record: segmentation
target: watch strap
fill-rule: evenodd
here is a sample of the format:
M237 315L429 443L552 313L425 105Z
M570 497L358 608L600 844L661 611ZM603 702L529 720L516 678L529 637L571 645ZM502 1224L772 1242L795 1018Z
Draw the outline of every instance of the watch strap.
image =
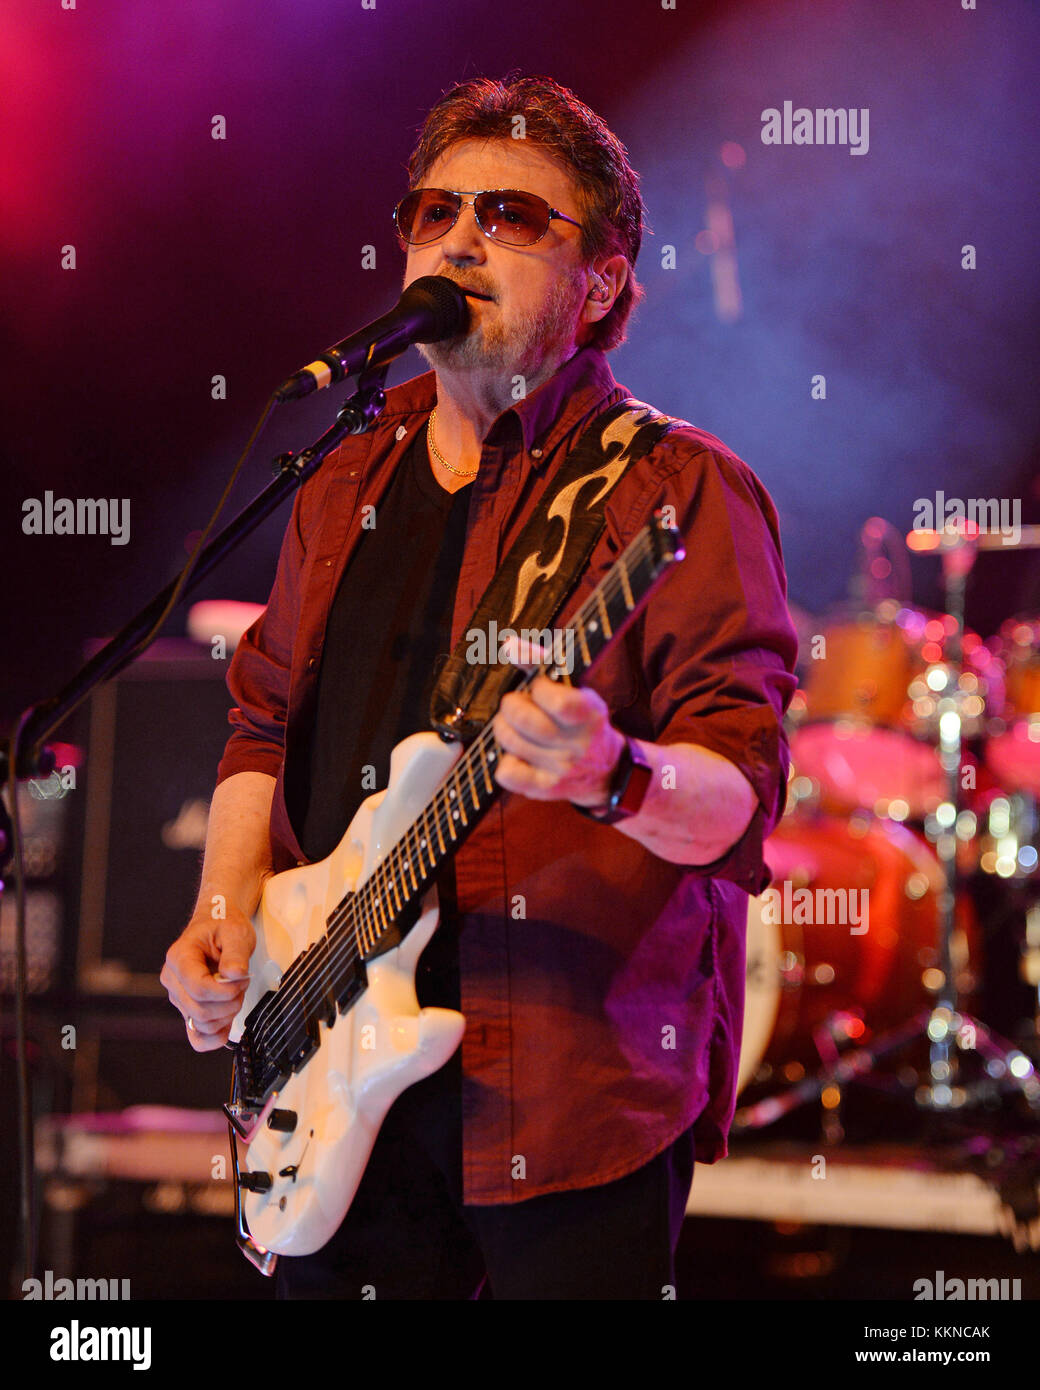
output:
M575 805L575 809L585 816L602 824L610 825L637 814L643 804L652 776L652 770L648 761L631 738L626 736L622 751L610 783L607 801L604 805L590 808Z

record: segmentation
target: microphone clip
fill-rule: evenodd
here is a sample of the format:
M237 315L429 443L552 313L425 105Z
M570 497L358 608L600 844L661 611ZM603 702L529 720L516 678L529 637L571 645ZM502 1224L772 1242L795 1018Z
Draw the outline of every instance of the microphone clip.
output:
M382 412L386 402L385 385L390 363L387 362L362 373L358 379L356 391L345 400L338 413L337 420L348 434L358 434L366 432Z

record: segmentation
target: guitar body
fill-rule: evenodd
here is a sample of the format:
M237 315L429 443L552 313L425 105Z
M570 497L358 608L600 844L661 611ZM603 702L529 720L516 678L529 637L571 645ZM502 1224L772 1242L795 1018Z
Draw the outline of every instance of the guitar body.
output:
M294 1256L314 1253L332 1237L350 1207L385 1114L403 1090L439 1069L458 1048L466 1024L462 1015L449 1009L419 1008L415 987L416 966L439 921L434 889L424 899L422 914L400 944L366 962L367 988L330 1026L320 1022L320 1045L271 1100L247 1142L248 1170L268 1173L274 1181L268 1191L244 1193L244 1212L253 1240L269 1251ZM337 848L324 861L283 872L268 880L254 923L258 941L250 963L250 982L242 1008L231 1029L230 1040L237 1043L249 1012L269 990L274 990L294 959L325 932L329 915L345 895L362 885L423 808L460 756L461 749L430 732L410 736L392 751L388 789L365 799ZM272 1106L298 1117L292 1132L278 1132L265 1123Z

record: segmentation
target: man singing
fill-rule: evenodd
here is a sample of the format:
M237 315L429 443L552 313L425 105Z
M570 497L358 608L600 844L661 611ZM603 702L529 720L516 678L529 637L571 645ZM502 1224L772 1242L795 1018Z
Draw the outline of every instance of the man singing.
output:
M503 698L493 728L504 753L494 774L504 792L437 880L442 922L419 962L419 1004L462 1008L467 1030L451 1062L401 1095L387 1115L356 1197L338 1233L317 1254L279 1261L282 1297L460 1298L591 1299L667 1297L694 1162L722 1158L733 1110L743 1006L747 898L768 883L761 844L782 812L788 760L781 719L794 688L794 650L775 509L755 475L715 437L681 423L627 469L606 502L606 525L559 621L563 625L657 508L670 507L687 554L581 688L539 677ZM443 275L468 293L467 331L422 350L433 371L392 388L375 427L341 445L296 496L267 610L241 642L229 671L233 731L217 774L197 913L168 954L162 979L197 1051L221 1047L242 1002L255 938L250 921L270 874L331 854L366 795L386 785L391 747L429 724L430 689L488 585L590 422L627 396L606 362L641 294L634 275L645 209L623 146L591 109L547 77L468 81L449 92L426 117L394 221L406 258L404 281ZM228 904L223 921L210 915L215 894Z

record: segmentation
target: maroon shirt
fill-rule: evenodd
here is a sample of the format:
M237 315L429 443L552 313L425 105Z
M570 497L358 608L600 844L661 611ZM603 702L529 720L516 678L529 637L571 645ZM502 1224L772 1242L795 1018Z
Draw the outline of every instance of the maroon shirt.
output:
M656 507L672 504L687 554L590 678L621 732L663 745L687 741L713 750L736 764L755 790L759 804L745 835L720 861L699 868L668 863L617 830L590 822L566 802L539 802L504 793L457 855L461 1002L467 1025L462 1045L465 1202L492 1205L609 1182L645 1164L695 1122L696 1159L710 1163L723 1156L733 1111L743 1011L747 898L767 885L761 844L783 809L788 757L781 719L794 688L795 635L789 620L775 507L757 478L717 438L688 426L674 431L626 473L607 501L605 530L558 626L582 603ZM229 669L233 727L217 781L250 769L277 777L270 835L276 871L305 862L286 810L285 775L305 753L328 614L342 574L361 536L365 505L378 503L397 465L436 403L435 375L428 373L389 390L384 410L371 432L345 441L297 495L266 612L243 637ZM468 530L453 615L453 647L509 547L587 422L625 396L601 351L586 347L537 390L498 417L484 442L479 473L470 488Z

